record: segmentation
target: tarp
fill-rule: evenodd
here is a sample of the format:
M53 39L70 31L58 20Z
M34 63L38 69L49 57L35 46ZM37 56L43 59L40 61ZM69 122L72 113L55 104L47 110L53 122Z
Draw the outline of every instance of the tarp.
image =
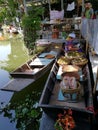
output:
M81 23L81 33L84 38L85 38L94 49L97 55L98 53L98 19L92 19L82 18Z

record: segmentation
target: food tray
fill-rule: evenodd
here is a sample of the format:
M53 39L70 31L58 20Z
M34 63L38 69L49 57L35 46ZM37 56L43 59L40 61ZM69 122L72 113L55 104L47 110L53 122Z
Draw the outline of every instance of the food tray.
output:
M82 58L74 59L73 59L71 63L74 65L81 66L83 66L87 64L88 63L88 59L81 57Z
M59 58L57 62L59 65L66 65L70 64L70 61L67 57L63 56Z
M73 51L69 51L65 53L65 55L68 59L73 60L71 59L76 59L84 56L84 53L83 52Z

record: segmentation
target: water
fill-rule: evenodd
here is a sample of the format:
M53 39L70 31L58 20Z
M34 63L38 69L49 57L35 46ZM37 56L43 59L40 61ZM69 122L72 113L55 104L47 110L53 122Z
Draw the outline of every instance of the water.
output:
M26 47L25 48L24 43L22 39L15 39L13 40L5 41L1 41L0 44L0 88L4 88L3 87L7 82L11 80L11 75L10 77L9 72L14 70L17 67L25 62L31 58L32 57L28 55L28 51ZM15 125L17 124L13 123L10 123L10 120L2 114L0 114L0 130L16 130L16 126ZM0 90L0 108L8 104L11 99L15 93L11 92L5 91Z

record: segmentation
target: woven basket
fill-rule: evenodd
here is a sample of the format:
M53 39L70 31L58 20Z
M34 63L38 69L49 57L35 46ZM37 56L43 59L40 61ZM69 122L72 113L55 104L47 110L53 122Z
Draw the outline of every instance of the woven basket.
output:
M75 102L79 101L80 97L80 84L81 83L77 82L77 88L73 89L61 89L62 93L65 98L66 102L68 100L70 102Z
M78 65L77 66L81 67L87 64L88 62L88 60L86 60L82 62L80 62L82 61L75 63L73 59L71 63L74 65Z
M73 89L65 89L61 86L62 93L65 94L71 94L76 93L80 93L80 84L81 83L77 82L77 88Z
M83 57L84 53L80 52L80 53L77 51L67 51L69 52L65 53L65 56L70 60L76 59L82 57ZM80 55L75 55L75 53L78 53Z
M59 65L66 65L70 64L70 61L67 57L63 56L59 58L57 62Z

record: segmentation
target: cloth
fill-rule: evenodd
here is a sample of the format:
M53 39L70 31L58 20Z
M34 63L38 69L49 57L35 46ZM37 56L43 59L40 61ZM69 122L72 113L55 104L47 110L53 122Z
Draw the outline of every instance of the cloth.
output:
M97 55L98 53L98 19L91 19L83 18L81 21L81 32L82 36L86 39L91 46L92 47L93 47Z
M51 10L50 13L50 20L54 20L59 19L63 20L64 18L64 10L59 11L57 10Z
M70 3L72 4L68 3L67 9L65 10L70 11L71 11L75 9L75 3L74 2Z
M76 37L74 33L71 33L67 36L74 38Z

